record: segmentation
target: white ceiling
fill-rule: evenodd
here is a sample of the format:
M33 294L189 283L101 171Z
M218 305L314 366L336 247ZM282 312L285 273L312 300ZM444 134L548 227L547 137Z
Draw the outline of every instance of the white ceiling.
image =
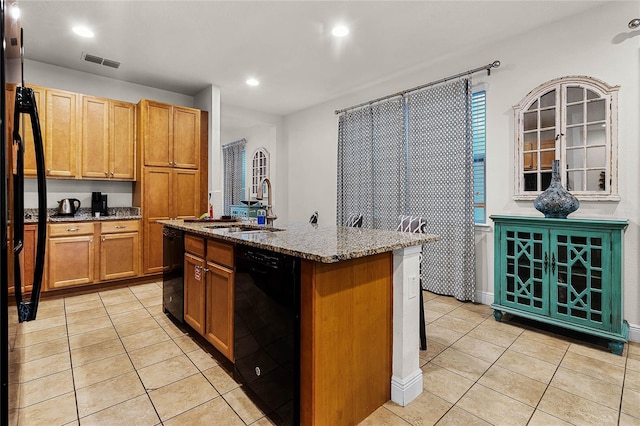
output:
M22 22L25 33L25 57L33 60L189 95L194 95L211 84L221 87L221 103L269 113L284 115L333 99L407 70L422 67L451 53L501 40L600 5L606 1L232 1L55 1L21 0ZM122 62L118 70L83 61L82 52ZM330 36L331 27L340 21L351 27L351 34L342 40ZM71 27L80 24L90 26L96 34L93 39L82 39L71 32ZM257 88L247 86L244 81L252 75L262 82Z

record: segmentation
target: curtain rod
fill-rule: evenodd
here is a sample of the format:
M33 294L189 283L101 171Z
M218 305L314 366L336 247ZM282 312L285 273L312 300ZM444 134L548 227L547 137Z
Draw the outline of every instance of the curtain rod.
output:
M346 108L338 110L335 110L335 114L340 114L355 109L391 98L404 95L408 93L423 89L427 87L441 83L464 76L470 75L482 71L486 70L489 76L492 68L498 68L501 63L497 59L491 63L480 67L437 80L412 88L362 103Z

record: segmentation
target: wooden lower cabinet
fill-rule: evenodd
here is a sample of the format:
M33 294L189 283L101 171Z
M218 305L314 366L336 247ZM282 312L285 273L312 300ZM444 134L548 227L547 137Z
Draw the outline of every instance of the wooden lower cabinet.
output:
M186 253L184 259L184 315L185 321L231 361L233 361L233 322L234 286L233 245L219 241L209 240L199 237L187 234L184 243Z
M205 334L205 284L204 259L185 252L184 261L184 320L195 330L201 335Z
M163 225L156 223L159 220L193 218L199 216L199 175L197 170L186 170L156 167L146 167L143 172L143 182L141 186L144 197L143 218L144 222L143 253L143 274L154 274L163 272L162 231Z
M37 245L38 225L25 224L24 229L23 249L20 256L22 285L22 293L29 293L32 289L34 276ZM8 281L8 294L10 295L14 294L15 289L13 280Z
M118 221L116 222L102 222L101 227L100 252L100 280L104 281L118 279L135 277L139 275L139 240L138 221Z
M211 262L207 262L206 285L206 311L205 318L206 324L204 337L230 360L234 360L233 351L233 326L234 304L234 271Z
M139 241L139 221L122 220L124 221L94 222L81 222L49 224L49 235L47 253L48 272L44 287L45 291L90 284L105 281L135 277L139 275L140 266Z
M46 289L51 290L92 283L95 281L95 262L94 223L62 223L62 224L49 224L48 259L48 277Z

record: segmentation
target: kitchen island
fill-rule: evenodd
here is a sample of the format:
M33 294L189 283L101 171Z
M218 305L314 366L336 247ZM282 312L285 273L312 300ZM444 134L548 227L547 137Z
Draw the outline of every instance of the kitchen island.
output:
M158 223L210 241L253 247L300 258L300 423L306 425L342 424L347 425L357 424L389 399L405 406L422 392L422 373L419 367L419 257L422 244L438 240L435 235L355 228L314 226L310 224L289 225L278 228L242 228L224 223L190 222L167 220Z

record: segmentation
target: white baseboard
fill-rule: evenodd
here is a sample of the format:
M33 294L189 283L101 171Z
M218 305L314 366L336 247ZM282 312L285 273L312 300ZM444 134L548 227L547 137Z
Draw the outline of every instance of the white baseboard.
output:
M480 291L476 291L476 303L479 303L487 305L491 305L494 301L494 297L493 293L484 292Z
M640 342L640 325L636 324L629 324L629 341L636 342Z
M391 400L402 406L406 406L423 392L423 374L421 369L419 369L405 378L400 378L396 376L392 376L391 383Z

